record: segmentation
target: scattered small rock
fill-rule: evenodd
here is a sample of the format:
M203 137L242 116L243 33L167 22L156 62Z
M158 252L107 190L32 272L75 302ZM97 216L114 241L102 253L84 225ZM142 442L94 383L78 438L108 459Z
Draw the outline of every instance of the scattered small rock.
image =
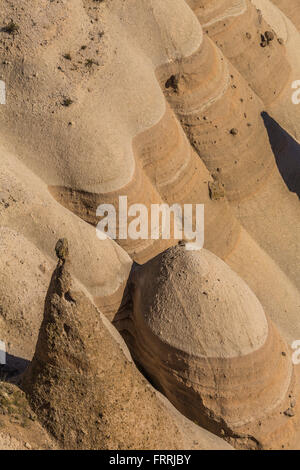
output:
M210 182L208 183L209 191L209 195L211 200L219 200L225 197L225 192L224 187L220 182L215 180L216 181Z
M65 238L59 239L55 247L56 254L58 258L64 261L67 259L69 253L68 240Z
M262 12L260 9L257 9L258 17L259 24L261 24L263 19Z
M62 102L62 105L66 107L69 107L72 103L73 105L73 100L69 98L64 98Z
M265 33L265 37L268 43L274 40L275 36L273 32L271 31L266 31Z
M236 136L238 133L238 129L234 128L230 130L230 134L234 136Z
M90 68L94 65L99 66L99 62L95 61L96 60L89 58L91 59L87 59L85 63L85 66Z
M285 416L290 417L294 417L295 415L295 413L292 408L288 408L290 409L287 409L284 413Z
M39 270L44 274L46 273L46 268L44 264L40 264L39 266Z
M168 80L167 80L165 84L165 88L167 89L172 88L176 93L178 90L178 86L179 80L177 75L171 75Z
M275 38L275 34L271 31L266 31L265 34L261 34L261 44L260 42L261 47L265 47L269 45L274 39Z
M10 20L12 21L2 28L2 31L7 33L10 34L17 34L15 33L19 32L19 25L17 25L14 21Z
M261 36L261 42L260 44L262 48L267 47L268 43L266 39L262 34Z

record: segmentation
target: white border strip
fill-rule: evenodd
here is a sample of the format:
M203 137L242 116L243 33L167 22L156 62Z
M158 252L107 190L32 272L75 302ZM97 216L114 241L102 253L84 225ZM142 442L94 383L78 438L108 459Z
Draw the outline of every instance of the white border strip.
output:
M6 346L4 342L2 341L0 341L0 365L5 365L6 363Z
M4 81L0 80L0 104L5 105L6 103L6 86Z

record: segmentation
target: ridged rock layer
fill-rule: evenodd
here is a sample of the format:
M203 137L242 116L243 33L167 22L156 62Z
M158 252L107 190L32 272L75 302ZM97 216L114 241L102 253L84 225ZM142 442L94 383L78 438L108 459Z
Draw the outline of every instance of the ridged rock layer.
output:
M29 402L43 425L58 442L63 449L155 449L226 448L223 444L185 419L155 393L135 368L128 354L121 349L122 341L111 326L72 280L64 261L60 261L53 275L47 296L44 317L34 358L23 380L23 387L26 392ZM140 425L135 424L138 415Z
M187 2L195 12L203 28L224 54L244 77L258 96L267 104L275 100L288 84L291 68L286 57L284 45L279 43L276 37L264 47L262 37L271 28L261 14L249 0L228 0L222 1L188 0Z
M292 364L288 357L290 353L274 326L267 318L258 300L245 283L219 259L205 250L195 253L188 253L183 246L169 249L132 273L132 290L133 308L130 317L119 322L119 327L131 348L133 356L145 373L179 410L202 426L222 436L238 448L274 448L293 446L298 413L295 405L299 387ZM291 420L285 413L292 403L295 417Z
M294 261L300 257L297 241L300 236L300 209L297 197L286 188L278 171L262 116L263 104L236 69L231 65L211 41L206 37L198 51L187 59L174 62L160 68L158 74L165 95L177 114L191 143L216 180L225 186L225 194L231 203L237 217L245 228L276 262L298 287L300 278L299 263ZM265 213L269 213L269 220L265 219ZM279 240L285 240L284 245Z

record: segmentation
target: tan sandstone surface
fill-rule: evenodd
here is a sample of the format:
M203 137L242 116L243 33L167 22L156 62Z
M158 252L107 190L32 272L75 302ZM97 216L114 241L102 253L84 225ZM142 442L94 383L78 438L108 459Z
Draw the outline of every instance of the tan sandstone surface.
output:
M186 420L161 399L136 369L128 356L113 337L100 313L74 283L63 261L59 261L51 281L45 304L45 312L33 361L24 376L22 385L34 410L45 427L65 449L157 449L226 448L225 444Z
M131 285L133 307L127 318L123 318L118 324L132 351L137 362L154 383L180 411L202 426L226 439L237 448L269 449L281 447L291 448L296 444L295 437L299 417L296 405L299 393L299 373L292 366L289 349L265 314L258 300L245 283L218 258L204 249L199 252L187 252L184 247L178 246L170 249L142 266L135 269L131 277ZM292 421L286 414L292 402L294 412Z
M298 367L292 363L291 343L300 339L300 168L299 164L300 108L292 102L293 82L300 79L300 37L297 0L71 0L2 0L0 7L0 85L5 81L6 103L0 106L0 339L6 346L7 364L0 367L0 449L228 449L232 448L253 449L299 448ZM117 210L117 231L127 229L130 221L119 220L119 196L126 196L128 204L142 204L150 211L152 204L204 204L204 250L189 253L171 230L169 239L98 239L99 204L112 204ZM58 262L54 247L59 239L68 245L69 255Z

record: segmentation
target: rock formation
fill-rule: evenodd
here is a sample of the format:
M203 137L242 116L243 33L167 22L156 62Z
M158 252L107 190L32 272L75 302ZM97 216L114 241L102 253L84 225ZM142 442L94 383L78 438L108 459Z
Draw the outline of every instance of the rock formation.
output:
M273 0L273 3L278 6L279 9L283 11L288 18L293 22L298 29L300 28L300 6L298 1L296 0L291 0L287 3L286 1L282 0Z
M294 261L299 255L296 245L300 235L300 210L297 197L288 191L277 168L268 137L261 115L264 109L261 102L244 79L206 36L201 46L196 53L181 61L175 61L161 67L158 72L161 85L169 102L176 112L192 144L212 174L224 183L226 195L237 217L252 236L277 263L288 276L299 286L299 273ZM165 87L169 76L177 76L177 88ZM267 226L263 216L267 211L271 217ZM285 239L287 243L283 247L279 241ZM227 110L225 118L223 109Z
M291 67L286 57L285 48L270 30L270 26L261 13L249 0L226 0L222 1L214 0L186 0L195 12L203 28L224 54L244 77L258 96L267 104L274 101L288 84Z
M299 75L299 61L294 52L299 42L299 33L288 18L269 0L226 0L222 1L212 0L186 0L195 12L205 30L224 54L244 77L249 85L263 101L265 106L275 119L295 137L299 139L299 126L297 118L298 113L291 100L291 84Z
M227 448L223 443L185 419L168 404L160 398L136 369L131 360L118 335L86 296L81 292L69 273L65 259L60 259L53 275L45 303L45 312L33 361L23 379L23 387L26 392L29 402L43 425L64 449L156 449ZM60 242L59 252L64 242Z
M142 266L137 266L131 277L133 309L129 316L118 323L137 363L154 384L160 389L181 412L202 426L221 436L238 448L268 449L293 446L297 424L299 419L296 404L299 392L299 375L294 370L289 358L290 352L274 325L265 314L257 298L243 281L219 259L208 251L190 252L179 246L168 250ZM293 418L286 416L292 402Z
M5 381L15 381L11 395L17 394L21 371L35 356L23 380L27 397L38 418L27 441L34 448L191 448L223 448L225 440L239 448L297 448L297 409L298 371L291 360L288 346L300 338L300 216L299 109L291 97L300 78L298 1L268 0L69 0L1 0L0 11L0 337L8 352L8 364L1 369ZM127 206L142 204L151 219L151 205L204 204L204 252L188 253L183 247L187 237L171 232L168 238L118 236L119 228L127 232L132 216L122 221L118 198L127 197ZM107 239L95 228L100 220L98 206L109 204L116 210L117 240ZM0 428L0 446L24 448L26 434L13 432L14 423L4 417L9 433ZM120 329L141 372L133 364L123 342L110 322ZM139 415L142 425L139 435L133 425ZM51 279L58 255L60 262ZM155 391L147 380L164 394Z
M36 416L31 409L24 393L15 385L4 382L0 368L0 450L52 450L57 449L56 443L48 434L38 421Z

